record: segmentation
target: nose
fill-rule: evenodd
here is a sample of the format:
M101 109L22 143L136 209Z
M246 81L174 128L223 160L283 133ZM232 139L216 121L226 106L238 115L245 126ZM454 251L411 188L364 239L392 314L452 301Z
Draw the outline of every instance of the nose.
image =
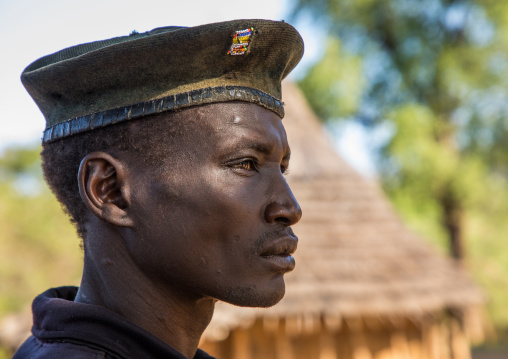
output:
M288 184L284 181L284 190L279 192L278 188L273 190L279 193L265 208L265 220L269 223L278 223L287 227L296 224L302 218L302 211Z

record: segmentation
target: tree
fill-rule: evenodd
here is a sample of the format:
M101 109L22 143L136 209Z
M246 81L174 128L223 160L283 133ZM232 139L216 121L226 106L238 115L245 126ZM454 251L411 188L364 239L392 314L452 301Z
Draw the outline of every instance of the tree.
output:
M464 259L464 219L469 209L478 207L492 194L492 188L506 190L506 176L508 172L508 152L505 144L508 140L508 126L505 120L508 108L508 3L495 0L296 0L294 15L311 12L328 31L330 37L328 49L322 60L314 66L299 83L312 105L325 122L351 116L369 128L388 124L394 128L394 136L380 151L380 175L386 190L399 208L411 197L412 207L430 208L439 218L442 229L447 236L451 255L458 260Z
M69 284L79 284L81 268L81 253L76 232L47 186L43 182L39 158L40 146L12 147L5 150L0 156L0 304L0 324L4 316L22 311L29 313L31 300L38 294L51 287ZM8 348L0 339L0 358L11 358L13 348ZM27 332L31 326L27 321Z

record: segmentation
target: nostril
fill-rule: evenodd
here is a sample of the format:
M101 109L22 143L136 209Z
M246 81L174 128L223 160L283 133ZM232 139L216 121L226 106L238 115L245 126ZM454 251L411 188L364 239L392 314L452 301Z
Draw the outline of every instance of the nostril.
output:
M277 217L276 219L275 217L275 222L282 224L286 226L289 226L290 224L290 220L288 218L284 217Z

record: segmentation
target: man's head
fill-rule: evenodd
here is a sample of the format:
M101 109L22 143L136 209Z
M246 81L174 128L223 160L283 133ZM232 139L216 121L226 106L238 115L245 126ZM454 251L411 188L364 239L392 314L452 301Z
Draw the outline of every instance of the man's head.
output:
M296 239L290 227L300 219L301 211L283 176L289 164L290 150L281 120L280 81L296 64L303 48L298 34L290 25L257 20L245 20L208 26L229 43L210 44L211 49L193 54L211 60L211 53L223 63L200 64L205 70L198 68L194 60L188 59L188 66L204 73L199 76L184 70L187 75L166 84L167 76L179 77L174 70L168 71L161 64L160 51L155 60L136 52L140 47L151 48L168 44L192 47L192 41L202 43L208 32L202 26L199 31L183 29L150 32L138 39L88 46L92 51L81 48L64 50L29 66L23 76L25 84L46 116L48 124L43 140L43 168L47 181L76 223L85 243L85 257L103 254L113 245L104 233L113 233L134 266L163 290L180 289L198 297L213 298L244 306L270 306L279 301L284 293L283 274L293 269L294 261L291 255L296 248ZM294 41L288 51L269 47L277 43L277 37ZM70 74L85 76L85 80L77 78L82 88L71 88ZM133 53L131 60L115 66L114 57ZM185 59L167 58L169 63L184 63ZM140 76L141 80L131 80L128 71ZM238 36L249 39L235 47ZM53 83L60 73L64 74L61 84ZM136 83L137 88L127 90L122 87ZM162 79L150 74L151 65ZM107 72L100 67L106 64L111 67ZM248 25L247 31L236 27Z
M281 120L276 114L257 105L237 101L206 105L109 128L112 133L102 136L103 142L89 142L87 136L81 135L47 145L42 154L46 179L57 196L85 232L96 232L99 227L111 227L120 232L136 265L162 286L186 287L197 295L204 295L238 305L251 306L270 306L280 300L284 293L283 274L294 268L294 260L289 256L296 248L297 241L290 227L300 219L301 211L283 176L289 164L290 150ZM90 250L102 251L109 242L94 242Z

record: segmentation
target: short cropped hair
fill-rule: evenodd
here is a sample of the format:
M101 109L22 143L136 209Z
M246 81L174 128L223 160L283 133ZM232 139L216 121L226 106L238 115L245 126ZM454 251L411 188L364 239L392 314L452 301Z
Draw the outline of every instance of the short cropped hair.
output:
M182 128L182 116L187 110L177 112L167 112L128 122L121 123L83 133L44 145L41 153L43 174L47 183L66 213L70 216L71 222L75 224L79 236L84 240L86 236L85 225L87 213L87 209L79 194L78 183L78 172L81 161L87 154L97 151L104 151L113 156L120 151L130 151L146 165L155 166L166 158L174 148L172 145Z

